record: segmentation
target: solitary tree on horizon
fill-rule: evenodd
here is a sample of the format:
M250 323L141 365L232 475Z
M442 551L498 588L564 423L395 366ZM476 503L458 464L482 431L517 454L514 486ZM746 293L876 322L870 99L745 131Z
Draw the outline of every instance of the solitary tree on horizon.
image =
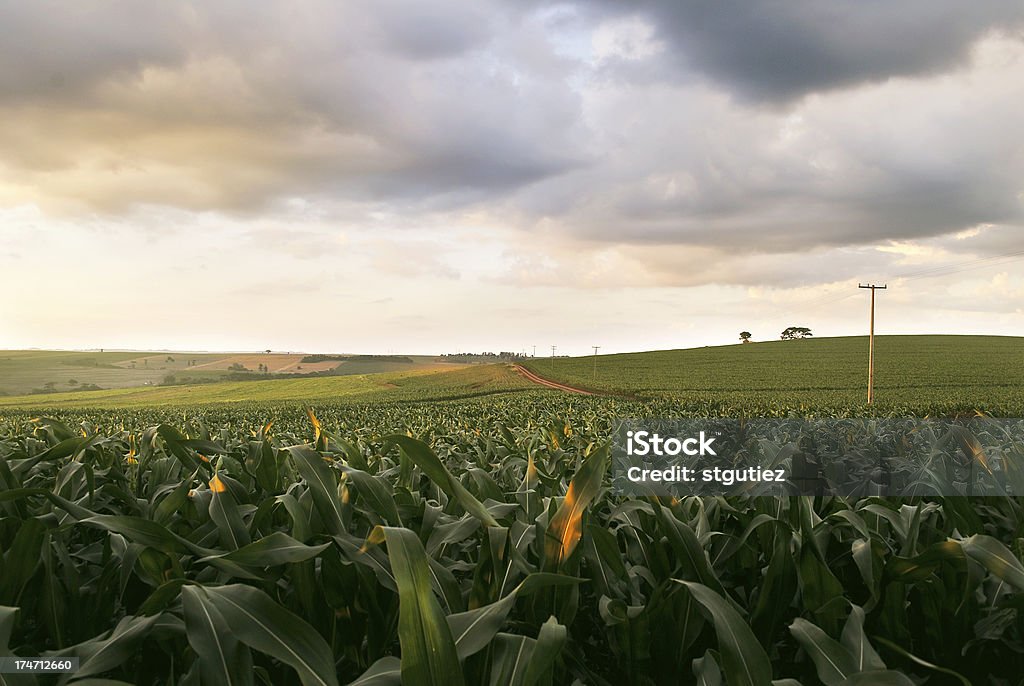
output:
M752 335L749 331L742 331L739 335L741 342L745 344L750 342Z
M797 327L791 326L784 330L781 335L781 340L786 340L801 339L813 336L813 334L809 328L803 327Z

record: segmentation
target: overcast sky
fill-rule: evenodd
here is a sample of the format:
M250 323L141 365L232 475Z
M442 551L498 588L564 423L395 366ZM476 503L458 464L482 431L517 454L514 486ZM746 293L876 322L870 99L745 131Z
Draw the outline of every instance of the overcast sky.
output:
M489 350L585 353L594 344L609 352L732 343L742 329L764 341L790 325L808 326L819 336L865 333L868 301L857 281L886 282L877 324L881 333L1024 333L1024 3L1006 0L593 0L552 4L522 0L143 3L0 1L0 348L81 347L432 353Z

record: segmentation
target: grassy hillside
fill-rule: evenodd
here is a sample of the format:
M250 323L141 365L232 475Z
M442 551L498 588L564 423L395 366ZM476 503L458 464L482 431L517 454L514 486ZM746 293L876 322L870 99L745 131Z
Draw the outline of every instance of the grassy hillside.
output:
M789 409L843 414L864 408L867 355L866 337L758 343L720 347L599 356L595 380L593 357L532 360L526 365L542 376L579 387L660 400L658 412L710 414L775 414ZM293 378L170 386L152 386L95 391L0 397L0 408L113 408L200 405L214 403L345 400L354 401L445 399L535 387L503 365L488 365L440 371L423 360L397 371L314 378ZM1024 415L1024 339L1007 337L945 336L879 336L876 393L878 411L899 414L981 410L1008 416ZM370 371L392 363L368 361L364 363L343 363Z
M0 415L4 408L45 409L86 408L127 408L132 407L201 405L214 403L346 400L424 400L457 398L503 391L538 388L504 365L482 365L443 371L425 368L402 372L258 381L227 382L187 386L148 387L7 397L0 397Z
M711 397L732 401L763 400L799 405L852 404L863 402L866 387L868 342L866 336L755 343L742 345L598 356L596 377L593 357L536 359L526 365L544 377L575 386L640 395L691 399ZM917 405L938 402L956 402L979 407L1024 402L1024 339L1012 337L969 336L881 336L876 338L876 389L878 402Z
M261 368L274 375L301 375L315 373L338 375L358 375L385 372L450 369L454 367L431 356L322 356L328 359L309 361L303 353L197 353L126 351L95 352L26 350L22 351L0 351L0 396L61 392L72 392L84 388L118 389L180 383L202 383L224 380L230 376L259 372Z

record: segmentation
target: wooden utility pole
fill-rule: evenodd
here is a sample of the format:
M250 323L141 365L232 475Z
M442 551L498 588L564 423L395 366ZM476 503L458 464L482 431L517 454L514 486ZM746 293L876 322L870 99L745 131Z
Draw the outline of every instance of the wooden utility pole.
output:
M872 404L874 396L873 390L874 386L874 341L875 319L875 290L887 290L887 285L878 286L873 284L859 284L858 288L871 290L870 322L869 345L869 366L868 381L867 400L868 404Z
M597 353L601 346L592 346L594 351L594 357L593 378L596 383L597 367Z

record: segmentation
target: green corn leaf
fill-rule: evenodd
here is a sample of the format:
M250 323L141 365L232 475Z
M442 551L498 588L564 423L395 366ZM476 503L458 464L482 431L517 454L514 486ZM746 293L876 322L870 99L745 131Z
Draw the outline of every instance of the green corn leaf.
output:
M226 586L201 588L200 594L219 611L237 639L251 648L269 655L293 668L304 686L336 686L337 681L332 651L322 637L305 621L277 603L262 591L245 585L236 584Z
M292 536L298 540L304 542L309 539L312 535L310 528L310 518L311 512L304 508L300 501L291 494L283 494L275 497L274 502L283 506L291 518Z
M156 434L162 438L169 452L180 461L190 471L198 470L209 473L209 465L200 460L194 450L188 448L186 444L188 440L179 430L171 426L163 424L156 427ZM143 466L141 459L139 466Z
M41 496L47 499L54 505L60 508L79 521L96 515L96 513L54 494L49 490L41 488L20 488L4 491L0 490L0 502L18 501L33 496Z
M185 586L180 590L188 642L198 657L203 684L213 685L217 684L244 685L253 684L253 668L251 655L248 649L237 640L230 626L218 610L198 587Z
M174 534L165 527L153 521L138 517L121 515L96 515L79 521L79 523L120 534L132 541L166 553L183 553L196 548Z
M4 556L4 574L0 582L0 602L16 603L24 587L35 574L41 563L42 548L47 538L46 527L41 520L32 518L22 522L9 548Z
M77 656L81 659L79 667L75 674L76 678L86 677L107 672L132 659L138 654L140 645L154 627L160 615L145 617L136 616L123 618L108 635L103 638L98 637L60 651L53 656Z
M1016 556L1004 545L994 538L984 535L975 535L961 541L961 546L968 557L978 562L992 574L1020 590L1024 590L1024 566Z
M871 645L864 631L863 627L865 616L864 610L858 606L854 605L844 627L841 635L840 642L853 657L855 666L858 671L885 670L886 666L878 654Z
M338 481L334 472L328 467L320 453L303 446L293 446L288 449L295 465L311 492L314 504L329 533L333 535L338 535L344 532L341 502L338 493Z
M780 528L776 533L775 542L771 560L760 587L757 600L751 618L751 626L766 648L770 647L789 613L798 588L797 570L791 549L793 534L788 530Z
M5 656L10 654L10 641L19 609L20 608L7 606L0 606L0 654Z
M720 668L714 656L713 651L709 650L705 652L704 656L693 660L692 667L693 674L696 679L696 686L721 686L722 682L722 677Z
M819 679L827 686L836 686L859 671L854 657L843 645L832 639L818 627L802 618L797 618L790 626L791 633L815 664Z
M0 656L12 656L10 642L19 608L14 607L0 606ZM38 683L34 674L20 674L0 673L0 686L34 686Z
M971 681L961 674L952 669L941 666L928 661L913 654L901 646L880 636L875 636L874 639L880 645L923 667L941 674L944 674L956 679L964 686L972 686Z
M64 591L61 587L50 534L48 532L41 549L43 569L41 609L47 629L57 648L63 648L65 644L66 604Z
M869 539L856 539L851 544L851 555L863 581L870 594L870 600L866 607L870 611L877 603L880 595L882 572L882 565L876 563L876 555L874 546Z
M399 659L391 656L387 656L378 660L355 681L348 686L401 686L401 663Z
M731 686L768 686L772 679L772 669L770 660L747 623L734 608L731 603L704 585L693 582L674 580L684 586L696 601L704 609L706 617L713 623L717 635L722 668L727 682Z
M212 495L209 506L209 514L219 530L222 543L231 550L236 550L250 543L251 539L234 497L221 481L216 474L210 482Z
M515 601L519 595L527 595L543 588L574 585L583 581L583 579L559 574L535 573L530 575L506 596L495 602L469 611L448 615L446 619L452 635L460 660L464 659L487 646L500 629L514 606Z
M192 481L198 476L198 472L194 472L191 477L182 480L180 484L172 490L169 494L162 498L153 511L152 519L156 522L163 525L167 524L175 513L187 503Z
M380 479L361 470L343 466L341 470L355 485L361 498L365 501L367 506L365 510L375 516L381 517L387 525L402 527L402 522L393 495L387 485Z
M413 463L420 468L426 476L450 497L456 499L465 510L488 526L498 526L498 523L482 503L465 488L459 480L455 479L426 443L403 435L396 434L385 437L386 444L397 444Z
M712 569L706 554L695 533L690 527L677 519L670 510L655 503L655 508L664 533L675 551L681 565L686 579L698 582L714 591L720 595L724 595L724 590L719 580Z
M820 554L819 546L807 544L813 537L805 534L798 557L798 575L800 591L805 608L810 611L823 626L831 631L838 632L845 602L844 597L844 588Z
M54 418L43 416L31 419L32 423L46 430L54 436L59 441L63 441L69 439L78 434L64 423Z
M906 582L918 581L930 577L943 562L953 562L962 566L966 563L966 550L961 543L954 541L944 541L930 546L919 555L912 558L891 557L887 563L885 573L888 578Z
M550 676L559 655L567 642L568 636L567 628L558 622L556 617L551 616L541 627L533 648L523 681L524 686L531 686L540 683Z
M535 640L525 636L501 633L496 636L492 645L491 673L489 682L490 686L521 686L533 652Z
M840 686L917 686L915 682L905 675L899 672L888 670L874 670L856 674L841 683Z
M254 475L261 488L270 493L275 493L279 490L281 475L277 454L270 440L265 438L258 443L252 444L250 452L251 459L255 464Z
M264 567L301 562L315 557L332 545L328 543L315 546L308 546L282 532L273 532L267 536L236 550L221 555L200 559L201 563L217 559L225 560L249 567Z
M463 675L451 632L431 587L430 573L423 546L418 537L409 529L390 527L377 527L387 542L389 558L399 592L399 622L398 631L402 654L402 683L406 686L431 686L435 684L458 686L463 683Z

